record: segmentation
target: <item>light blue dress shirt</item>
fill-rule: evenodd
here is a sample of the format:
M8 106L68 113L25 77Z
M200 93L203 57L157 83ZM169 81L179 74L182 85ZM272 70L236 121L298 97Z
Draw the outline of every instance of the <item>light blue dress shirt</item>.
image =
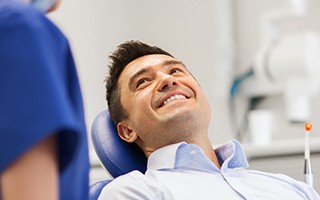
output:
M135 171L119 177L114 180L103 189L98 199L106 200L113 199L123 200L127 199L134 200L145 200L149 199L160 200L211 200L215 199L236 200L244 199L253 200L316 200L320 199L317 193L307 185L282 174L274 174L251 170L247 170L248 164L244 153L238 141L232 139L232 141L215 149L218 158L221 165L221 169L217 168L205 154L199 146L182 142L164 147L157 150L149 156L147 170L145 174Z

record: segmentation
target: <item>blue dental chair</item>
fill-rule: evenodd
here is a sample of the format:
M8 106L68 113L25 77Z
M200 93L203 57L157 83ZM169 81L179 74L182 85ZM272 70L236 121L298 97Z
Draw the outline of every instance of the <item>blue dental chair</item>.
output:
M91 131L91 135L94 148L100 160L101 164L109 173L113 178L115 178L121 175L125 174L134 170L138 170L143 173L145 173L147 164L147 159L142 151L134 144L130 144L122 140L118 135L117 130L112 121L110 117L109 111L107 109L98 114L93 123ZM104 186L113 180L103 180L105 181L100 181L94 184L90 187L89 198L91 200L96 200L100 194Z

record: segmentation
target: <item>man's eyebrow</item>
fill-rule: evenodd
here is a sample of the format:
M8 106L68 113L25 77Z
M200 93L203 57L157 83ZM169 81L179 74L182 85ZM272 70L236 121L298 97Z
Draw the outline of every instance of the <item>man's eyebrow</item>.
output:
M183 62L175 60L168 60L163 62L163 66L172 65L181 65L186 68L186 67Z
M150 71L151 70L150 66L146 66L148 67L145 67L139 70L130 77L128 85L130 87L133 83L136 78L141 75Z
M141 75L150 71L151 71L151 66L147 66L139 70L130 77L128 85L130 87L133 83L135 79ZM167 60L165 61L160 65L164 66L179 65L181 65L186 68L186 67L183 62L175 60Z

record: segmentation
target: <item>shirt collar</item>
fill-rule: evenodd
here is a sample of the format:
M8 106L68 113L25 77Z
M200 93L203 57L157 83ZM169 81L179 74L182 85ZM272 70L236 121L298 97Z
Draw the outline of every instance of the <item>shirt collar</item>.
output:
M179 147L182 146L187 145L187 143L185 142L181 142L179 143L173 144L160 148L155 151L149 156L147 165L147 169L152 169L156 170L161 169L170 169L174 168L174 166L176 158L176 153Z
M246 168L249 166L244 152L242 148L240 143L236 140L231 140L231 141L216 148L215 149L216 154L218 158L220 164L222 164L222 169L233 168Z
M163 147L157 150L150 155L148 160L147 169L160 170L165 170L177 168L182 168L199 170L204 171L218 171L218 169L209 159L198 145L192 144L187 144L186 142L182 142ZM221 165L221 169L224 170L232 168L244 168L249 167L243 150L239 142L235 140L229 142L216 148L215 151Z

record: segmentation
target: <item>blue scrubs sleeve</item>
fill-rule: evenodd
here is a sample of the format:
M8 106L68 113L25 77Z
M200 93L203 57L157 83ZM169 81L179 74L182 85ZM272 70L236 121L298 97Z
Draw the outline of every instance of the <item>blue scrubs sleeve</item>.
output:
M31 147L52 134L58 134L60 154L60 166L62 171L72 159L75 151L84 138L84 123L81 97L73 62L67 41L51 22L39 12L20 12L19 7L12 11L4 12L0 12L0 110L0 171L2 171L7 167L23 153Z

